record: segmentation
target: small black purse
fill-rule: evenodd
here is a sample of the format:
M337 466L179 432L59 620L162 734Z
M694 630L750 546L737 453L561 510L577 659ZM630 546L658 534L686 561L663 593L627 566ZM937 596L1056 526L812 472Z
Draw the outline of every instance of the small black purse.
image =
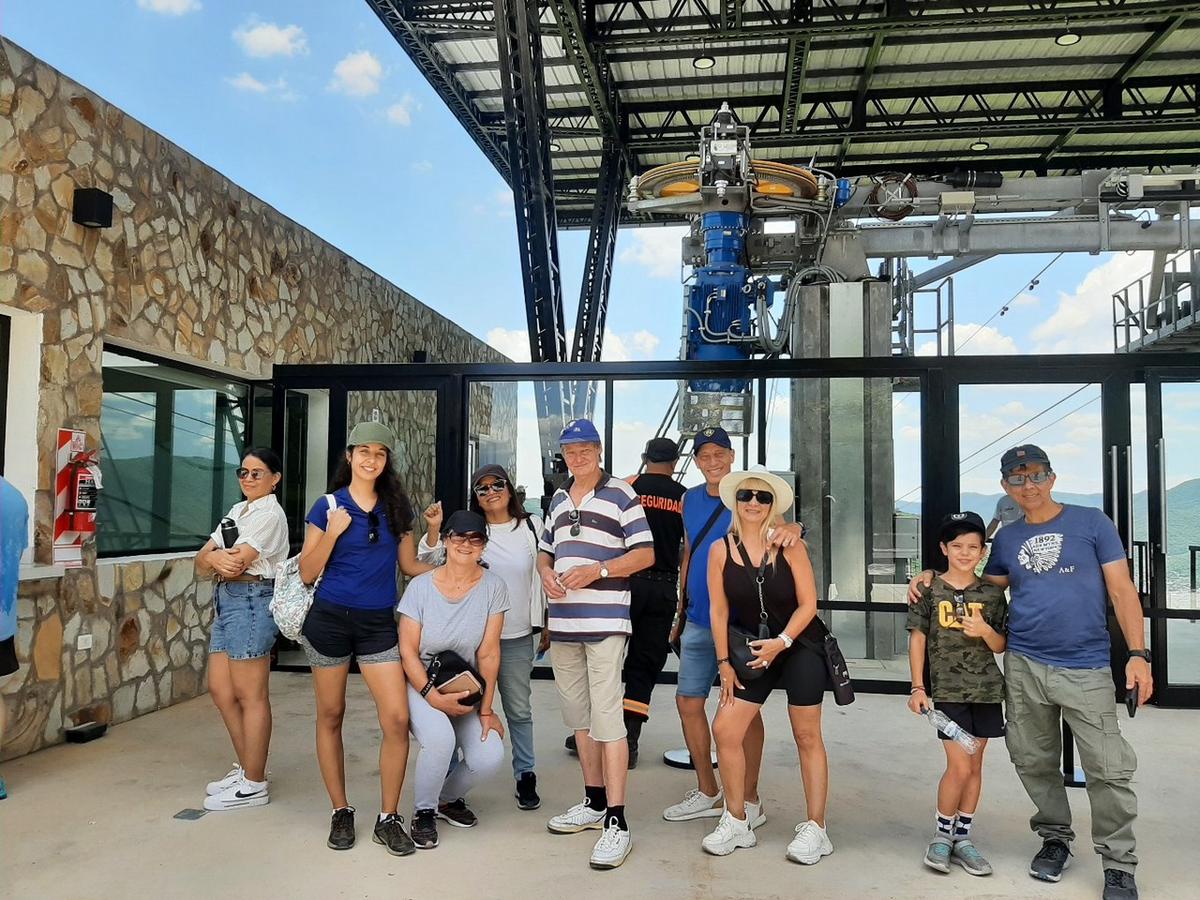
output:
M766 671L766 667L751 667L750 663L757 659L750 645L751 642L770 639L772 637L763 595L765 572L769 557L765 552L756 573L751 575L752 564L744 547L739 542L737 546L744 562L747 575L755 581L760 609L760 620L756 634L738 625L730 624L728 628L728 653L730 662L739 681L743 684L760 678Z
M479 685L486 687L486 682L477 669L452 650L446 650L435 654L427 667L427 673L434 687L438 688L464 673L468 673L476 680ZM474 707L482 701L482 691L470 695L459 701L463 706Z

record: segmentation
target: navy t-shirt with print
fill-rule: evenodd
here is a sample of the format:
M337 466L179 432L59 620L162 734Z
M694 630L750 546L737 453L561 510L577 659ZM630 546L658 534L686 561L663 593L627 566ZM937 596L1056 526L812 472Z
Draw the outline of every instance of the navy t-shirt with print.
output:
M1021 519L997 531L985 574L1009 577L1010 590L1008 649L1042 664L1067 668L1102 668L1110 665L1110 643L1106 619L1108 595L1101 566L1127 558L1115 524L1099 509L1065 504L1060 513L1048 522L1033 524Z
M324 570L315 595L321 601L358 609L392 608L397 602L397 570L399 541L388 526L387 514L383 502L377 502L376 509L379 518L378 539L373 545L369 540L370 525L367 512L357 506L346 487L334 492L336 503L350 514L352 524L339 536ZM327 527L329 509L326 497L322 494L312 506L305 521L323 530ZM410 527L410 523L401 523L401 534Z

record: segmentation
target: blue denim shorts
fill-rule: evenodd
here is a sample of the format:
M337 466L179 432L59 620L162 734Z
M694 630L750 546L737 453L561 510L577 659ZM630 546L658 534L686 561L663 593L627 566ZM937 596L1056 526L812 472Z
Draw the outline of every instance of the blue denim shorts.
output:
M232 660L246 660L260 658L269 654L278 636L278 630L268 608L273 594L274 581L268 580L261 582L218 582L214 596L216 614L212 626L209 648L210 653L224 653Z
M716 649L710 629L689 620L684 627L680 640L680 659L677 680L677 695L687 697L708 697L718 671Z

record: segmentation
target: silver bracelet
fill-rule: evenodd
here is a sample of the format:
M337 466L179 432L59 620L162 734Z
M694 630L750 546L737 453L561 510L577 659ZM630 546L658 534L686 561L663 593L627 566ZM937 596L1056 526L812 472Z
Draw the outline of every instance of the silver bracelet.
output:
M785 650L791 648L793 644L793 639L785 632L781 632L777 637L783 642L785 646Z

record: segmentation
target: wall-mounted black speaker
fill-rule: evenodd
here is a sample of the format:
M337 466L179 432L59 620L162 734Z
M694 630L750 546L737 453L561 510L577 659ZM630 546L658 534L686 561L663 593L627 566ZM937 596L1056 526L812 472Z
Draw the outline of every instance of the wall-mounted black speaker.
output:
M112 195L98 188L76 188L74 194L72 218L76 223L86 227L99 228L111 227L113 219L113 199Z
M412 363L428 363L428 350L416 350L412 352Z

